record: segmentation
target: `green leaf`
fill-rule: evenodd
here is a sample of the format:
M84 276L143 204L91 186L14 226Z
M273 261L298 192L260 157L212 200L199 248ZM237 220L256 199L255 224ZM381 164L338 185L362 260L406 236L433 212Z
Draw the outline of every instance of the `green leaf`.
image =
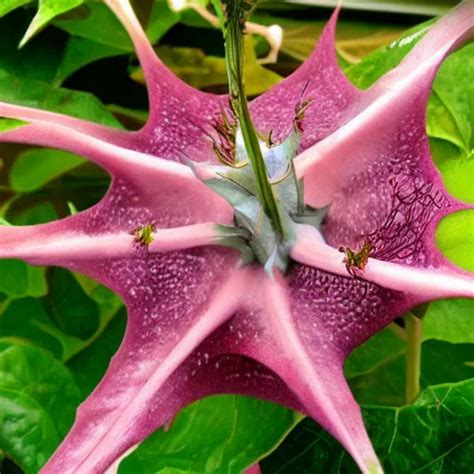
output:
M29 342L48 351L58 359L62 359L63 350L62 339L58 336L62 333L55 326L41 300L34 298L22 298L11 302L3 313L0 318L0 333L2 337L7 337ZM56 328L56 333L53 332Z
M469 271L474 271L474 212L470 210L467 210L448 215L442 220L437 229L436 236L436 244L443 254L451 261L455 264Z
M108 7L103 2L90 2L71 13L67 18L59 18L54 21L54 25L70 34L121 50L125 52L133 52L133 45L126 31L120 22Z
M83 340L87 340L98 330L99 324L99 308L96 302L90 299L74 277L66 270L56 268L51 270L50 283L50 292L47 298L47 306L50 308L52 317L56 324L65 334L73 336Z
M27 296L43 296L47 291L47 287L45 278L44 269L36 267L31 267L22 261L16 260L5 259L0 261L0 274L2 277L0 280L0 292L5 293L10 299Z
M451 156L447 155L447 159L442 160L437 160L437 165L440 172L441 172L444 184L451 195L465 202L474 203L474 186L471 184L474 176L474 153L471 152L469 156L465 157L459 156ZM430 146L433 152L433 145ZM433 154L436 158L436 153Z
M424 391L412 406L386 410L367 409L365 417L372 438L387 473L410 472L425 470L425 472L468 472L474 463L474 436L472 430L474 423L474 379L455 384L449 384L432 387ZM423 440L423 443L413 443L413 439ZM390 435L390 443L384 442Z
M380 366L389 362L389 361L397 358L405 353L406 343L402 338L404 334L403 329L393 324L390 327L380 332L371 338L364 344L355 349L350 355L346 361L344 369L346 377L350 379L356 377L366 374Z
M18 296L22 295L26 292L28 283L28 278L26 266L22 261L6 259L4 260L0 260L0 273L3 277L0 281L0 291L1 291L11 296Z
M443 182L450 194L462 201L474 203L474 187L472 184L472 178L474 175L474 154L471 150L467 156L459 152L454 156L448 152L442 153L438 144L433 144L433 140L430 140L430 146L438 168L443 178ZM450 143L445 140L444 143Z
M368 406L363 408L364 419L373 444L387 474L411 473L418 472L452 474L471 471L474 464L474 435L472 429L474 425L474 378L459 383L441 385L428 388L419 397L413 405L400 408ZM356 474L360 472L350 457L339 444L311 420L305 418L295 429L276 452L261 463L264 474L299 473L297 474L340 473Z
M473 148L474 142L473 125L474 109L474 84L471 78L474 67L474 41L463 47L458 51L450 55L441 67L436 77L433 88L439 100L444 106L447 116L451 118L455 130L443 131L444 118L436 115L436 120L431 120L428 114L428 133L433 136L450 140L456 139L455 143L468 152Z
M425 340L430 339L435 339L442 340L453 343L474 343L473 319L474 311L474 300L470 299L454 299L452 300L442 300L431 303L423 319L423 337Z
M83 3L83 0L39 0L39 9L32 21L25 34L20 42L19 47L23 47L30 39L42 29L54 18L77 7Z
M474 367L472 363L474 362L474 344L453 344L448 342L436 340L423 341L422 350L421 373L421 385L423 389L433 385L458 382L467 379L474 378Z
M194 474L201 473L231 473L239 474L266 454L271 452L298 420L300 416L280 406L252 398L236 396L214 396L196 402L182 411L173 422L168 432L160 430L151 436L135 451L121 462L118 474L134 474L138 472L149 472Z
M380 48L364 57L359 63L352 65L345 70L347 76L356 86L365 89L372 85L378 79L387 72L397 66L400 62L423 36L427 32L433 21L429 21L416 26L405 32L398 40L394 41L388 45Z
M403 405L405 400L406 343L404 339L404 330L400 327L394 331L390 327L376 335L363 345L354 351L346 362L345 373L354 396L359 403L381 405ZM433 384L457 382L464 379L474 377L474 368L468 365L473 359L474 344L453 344L443 341L430 339L423 342L422 348L421 371L421 384L423 388Z
M150 15L146 30L147 35L152 44L157 43L162 37L166 33L176 24L179 22L180 16L178 13L171 9L168 2L154 2Z
M13 225L30 225L39 224L56 220L58 216L53 206L50 202L42 202L38 203L36 201L33 206L25 208L21 208L17 213L15 209L8 209L8 217Z
M68 366L73 373L76 383L80 389L84 399L91 393L103 377L112 357L118 349L124 334L126 322L126 312L123 307L114 317L109 320L107 325L95 341L68 361Z
M60 89L54 88L44 82L28 79L23 77L10 74L0 69L0 100L21 105L54 111L108 125L119 127L121 125L100 102L96 97L88 93L61 88Z
M64 270L54 269L51 275L51 292L46 298L39 299L31 298L21 298L11 301L11 296L7 306L0 318L0 334L5 337L16 338L28 341L47 350L58 359L67 360L94 344L122 306L120 299L109 290L94 282L86 289L78 283L74 276ZM25 264L30 281L35 281L35 272L41 271L43 289L37 282L35 288L29 290L30 295L41 296L45 294L47 289L44 279L44 268L36 269ZM82 283L89 280L82 276ZM0 282L4 282L3 273ZM100 366L99 361L94 362Z
M47 307L55 324L37 324L43 332L56 338L62 344L62 360L68 361L73 357L94 344L116 315L122 306L121 300L112 292L98 283L83 276L72 274L66 270L54 269L51 278L51 291L45 301ZM96 359L95 364L101 365Z
M13 75L24 78L49 82L54 78L58 65L61 60L64 43L64 35L59 31L50 29L20 50L18 50L18 44L24 31L31 20L30 9L22 9L0 20L0 68Z
M8 131L22 126L29 123L21 120L2 118L0 118L0 133Z
M82 67L100 59L121 55L126 53L122 49L87 39L73 36L69 40L66 46L61 63L58 68L55 80L55 84L59 85L67 78Z
M227 71L225 59L217 56L206 56L202 50L195 48L182 48L163 46L158 48L158 54L165 64L180 78L194 87L203 89L217 86L226 87L227 83ZM251 96L257 95L265 91L280 81L282 77L258 64L251 36L247 37L245 42L244 71L244 79L246 87L246 93ZM143 73L139 67L132 72L131 77L139 82L144 83Z
M17 192L30 192L42 187L42 186L74 168L84 163L84 159L75 155L58 150L46 149L32 149L20 154L16 159L10 171L10 184L13 190Z
M39 349L29 346L0 341L0 427L0 450L13 459L27 474L36 474L52 453L69 429L74 419L75 409L79 402L79 392L70 373L47 353Z
M385 356L369 370L363 373L347 378L355 399L360 403L391 406L398 406L403 404L405 399L405 349L403 352Z
M474 117L474 86L470 80L474 66L474 43L470 43L452 55L445 61L436 77L432 95L429 102L427 118L427 131L432 138L430 142L434 159L442 175L444 183L450 193L459 199L469 202L474 202L474 188L472 181L474 174L474 138L472 118ZM458 149L454 152L446 147L440 148L439 141L452 144ZM438 143L433 142L433 138L438 139Z
M0 17L1 17L21 6L28 4L32 0L3 0L0 4Z

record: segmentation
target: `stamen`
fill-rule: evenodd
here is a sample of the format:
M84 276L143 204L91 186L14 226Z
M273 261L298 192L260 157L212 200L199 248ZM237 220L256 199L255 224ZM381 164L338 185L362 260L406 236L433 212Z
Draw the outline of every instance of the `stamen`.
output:
M153 235L156 231L156 227L154 223L139 227L133 230L132 233L134 236L134 242L143 246L147 247L153 243L154 239L154 235Z
M306 92L309 85L310 81L307 81L301 93L300 98L298 102L295 107L294 127L300 133L304 131L302 123L304 119L306 111L313 102L313 97L309 97L302 99Z
M343 261L346 267L348 273L352 276L356 278L360 276L360 272L363 272L367 264L373 248L371 243L367 238L359 250L355 251L346 246L340 246L339 251L345 254Z
M224 164L234 167L239 167L242 165L236 162L236 144L237 122L235 115L232 110L232 108L230 108L231 117L228 116L228 112L222 108L220 117L214 120L213 126L218 136L218 141L213 137L211 137L213 144L213 149L218 159Z

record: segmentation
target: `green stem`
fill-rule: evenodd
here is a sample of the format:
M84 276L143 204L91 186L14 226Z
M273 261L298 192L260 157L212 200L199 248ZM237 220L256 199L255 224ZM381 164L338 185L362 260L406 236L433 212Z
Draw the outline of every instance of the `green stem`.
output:
M226 61L228 74L230 95L233 107L239 121L246 150L255 174L259 197L265 211L277 232L283 236L283 227L280 213L274 193L270 183L264 159L260 147L256 131L251 120L246 97L243 79L243 27L244 23L243 14L239 9L243 8L243 0L233 0L237 3L233 6L228 6L227 19L224 31L225 41Z
M416 399L420 392L420 379L421 357L422 331L422 320L410 313L404 317L405 325L405 330L407 338L406 371L406 386L405 395L406 403L410 404Z

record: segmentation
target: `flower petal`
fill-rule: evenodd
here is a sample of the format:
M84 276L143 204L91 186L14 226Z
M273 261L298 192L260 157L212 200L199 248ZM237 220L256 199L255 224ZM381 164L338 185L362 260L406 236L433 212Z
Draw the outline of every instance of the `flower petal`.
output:
M263 133L272 132L272 136L276 141L280 141L289 136L292 131L295 117L295 108L306 100L311 101L304 114L302 141L301 146L303 150L315 144L336 130L346 118L348 109L360 99L361 93L347 79L338 65L335 47L335 30L340 9L340 5L335 11L325 28L314 51L304 64L286 79L253 101L250 106L252 117L257 128Z
M400 65L377 82L372 88L365 92L351 105L343 119L344 123L338 130L302 153L294 159L298 175L305 180L305 201L311 206L322 207L334 201L336 194L341 190L349 187L357 189L368 180L380 187L382 179L392 175L410 174L419 169L433 181L437 174L431 162L426 134L425 109L434 76L444 58L472 35L473 29L474 4L469 1L461 4L437 23L415 47ZM380 189L365 189L366 194L380 194Z
M435 299L455 297L469 297L474 298L474 273L462 271L454 271L449 267L437 267L423 268L385 261L369 257L364 269L357 273L357 278L372 282L383 288L400 292L417 298L419 303ZM305 265L309 265L321 270L350 279L356 278L349 274L345 264L343 254L334 248L323 242L314 228L307 226L299 226L299 237L291 251L291 256L297 261Z
M204 93L186 84L174 75L161 61L156 55L130 5L129 0L105 0L127 30L133 42L146 78L150 105L150 117L143 129L138 132L137 149L146 153L155 155L172 160L181 160L185 158L195 161L212 160L215 156L212 150L212 143L209 139L209 134L213 132L213 124L219 117L223 108L228 106L228 97Z
M179 380L173 375L205 338L229 317L238 307L249 281L245 271L235 273L224 256L210 258L209 248L177 255L169 254L164 260L144 259L134 268L124 267L120 260L109 262L103 271L111 275L118 270L122 272L124 280L130 281L126 298L130 317L125 338L100 385L79 409L74 427L41 473L102 473L122 454L172 417L179 408L193 400L196 394L187 387L188 368L178 370ZM146 278L144 273L154 275L145 286L139 283L139 277ZM158 410L158 416L150 416ZM181 261L187 265L177 265Z
M279 275L269 278L261 269L254 275L254 286L244 311L237 313L221 330L221 341L227 341L227 350L251 357L269 369L280 378L296 397L298 409L311 416L340 441L353 457L364 473L382 472L381 468L365 430L360 410L349 389L343 375L344 348L327 338L335 331L328 331L324 319L328 312L328 308L321 307L309 294L305 294L297 273L292 272L287 285ZM295 406L295 401L290 398L284 401L287 406ZM328 305L334 301L332 294L326 294ZM324 287L315 286L322 293L328 290ZM338 311L333 307L330 311Z
M58 234L52 239L52 225L43 226L42 236L38 231L38 227L31 227L32 232L28 232L28 228L14 229L10 227L0 228L0 258L18 258L39 265L44 264L65 265L71 261L79 262L96 261L104 259L129 258L142 254L144 250L150 254L182 250L209 245L217 244L221 238L215 223L204 223L174 228L158 229L154 228L151 243L147 244L139 242L133 232L126 232L110 233L99 235L89 235L80 233Z

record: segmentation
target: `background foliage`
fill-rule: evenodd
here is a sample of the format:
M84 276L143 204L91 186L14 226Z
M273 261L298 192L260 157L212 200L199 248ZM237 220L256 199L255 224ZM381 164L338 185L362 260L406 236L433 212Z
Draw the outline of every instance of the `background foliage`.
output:
M127 315L120 300L107 289L86 278L61 269L33 267L19 261L5 260L0 261L0 452L1 472L36 473L71 427L76 408L100 380L123 335ZM474 464L474 301L457 299L430 303L423 320L421 379L422 393L412 405L404 405L406 336L402 321L391 325L353 353L346 364L346 374L357 399L362 405L371 439L388 473L470 473ZM37 7L28 0L3 0L0 4L0 100L59 111L118 127L139 128L147 117L147 99L140 70L127 35L103 3L78 0L39 0ZM221 396L203 400L185 409L166 430L156 432L120 464L119 473L238 473L260 459L263 473L326 473L357 472L355 465L339 444L310 420L281 407L253 399L234 396ZM91 206L103 196L109 183L108 176L82 158L54 150L0 144L0 223L22 225L52 221ZM437 75L427 112L427 126L433 157L451 194L465 201L474 202L473 112L474 108L474 44L470 43L449 57ZM359 2L366 12L344 11L338 27L337 46L341 64L352 82L364 89L403 58L430 24L429 17L367 12L383 3L386 11L402 11L399 2ZM221 35L193 11L173 12L164 1L135 1L141 19L160 56L182 79L204 90L225 92L226 80ZM310 52L331 10L306 7L300 8L288 2L265 2L252 19L263 24L279 23L284 29L284 41L278 62L265 68L257 61L268 52L268 45L259 37L248 38L246 45L246 79L250 95L259 94L295 69ZM474 271L474 214L471 210L445 219L438 228L437 245L453 262ZM419 0L410 3L410 13L438 13L454 2L430 2Z

